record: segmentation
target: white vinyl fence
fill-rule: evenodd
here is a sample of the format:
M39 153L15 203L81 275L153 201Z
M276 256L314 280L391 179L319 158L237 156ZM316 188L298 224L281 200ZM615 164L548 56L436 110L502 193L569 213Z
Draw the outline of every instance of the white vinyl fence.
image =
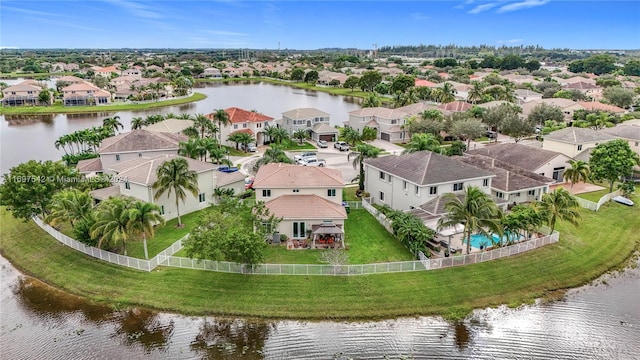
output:
M602 196L597 203L580 197L578 196L574 196L580 206L589 210L597 212L602 205L609 201L614 197L618 196L622 193L619 189L609 194L609 193Z

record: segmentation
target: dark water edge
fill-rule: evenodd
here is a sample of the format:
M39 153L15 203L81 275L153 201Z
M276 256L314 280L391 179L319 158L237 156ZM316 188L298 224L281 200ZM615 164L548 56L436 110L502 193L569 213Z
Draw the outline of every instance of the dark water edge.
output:
M0 298L0 358L5 359L262 359L580 359L640 359L640 268L629 269L621 273L606 275L590 285L570 290L562 300L510 309L506 307L476 310L463 322L451 323L437 317L423 317L363 322L317 322L186 316L139 309L118 309L89 303L80 298L61 292L19 272L5 258L0 258L1 277Z

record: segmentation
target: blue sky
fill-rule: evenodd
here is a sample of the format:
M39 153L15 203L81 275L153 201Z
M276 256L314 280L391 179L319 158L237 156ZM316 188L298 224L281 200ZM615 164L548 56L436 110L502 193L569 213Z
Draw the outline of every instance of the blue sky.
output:
M57 1L1 0L0 5L0 47L39 48L224 48L278 49L314 49L330 47L354 47L370 50L375 42L379 46L430 44L489 45L540 45L546 48L603 49L640 49L640 0L614 1L529 0L395 1L246 1L224 0L177 1L95 0Z

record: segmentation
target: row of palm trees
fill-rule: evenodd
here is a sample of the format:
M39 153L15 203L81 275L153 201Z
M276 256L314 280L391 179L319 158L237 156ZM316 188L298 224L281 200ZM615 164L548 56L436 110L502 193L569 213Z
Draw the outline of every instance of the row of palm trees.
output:
M72 133L63 135L55 141L54 146L58 149L62 148L66 154L70 154L73 155L88 152L96 152L101 143L104 139L115 135L118 130L124 128L117 115L116 117L104 118L102 126L79 130Z

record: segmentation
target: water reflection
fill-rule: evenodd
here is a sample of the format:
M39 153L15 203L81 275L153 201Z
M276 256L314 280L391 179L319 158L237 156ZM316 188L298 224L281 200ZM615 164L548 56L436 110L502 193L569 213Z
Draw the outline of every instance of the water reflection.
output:
M39 123L43 123L49 126L52 126L55 115L53 114L46 114L42 115L4 115L7 122L8 126L25 126L34 124Z
M272 323L258 321L232 320L221 319L217 320L204 319L194 342L190 343L190 349L208 359L227 359L236 358L241 354L243 359L263 359L263 351L266 340L274 326Z
M169 320L166 324L161 320L158 313L148 310L135 308L133 309L119 311L114 318L116 328L112 336L122 339L122 344L129 346L140 344L147 353L151 353L153 350L166 351L166 347L173 334L175 324L173 320Z
M473 341L471 333L467 327L464 322L460 321L461 322L457 322L453 325L455 334L455 343L460 350L464 349L468 347L469 343Z

